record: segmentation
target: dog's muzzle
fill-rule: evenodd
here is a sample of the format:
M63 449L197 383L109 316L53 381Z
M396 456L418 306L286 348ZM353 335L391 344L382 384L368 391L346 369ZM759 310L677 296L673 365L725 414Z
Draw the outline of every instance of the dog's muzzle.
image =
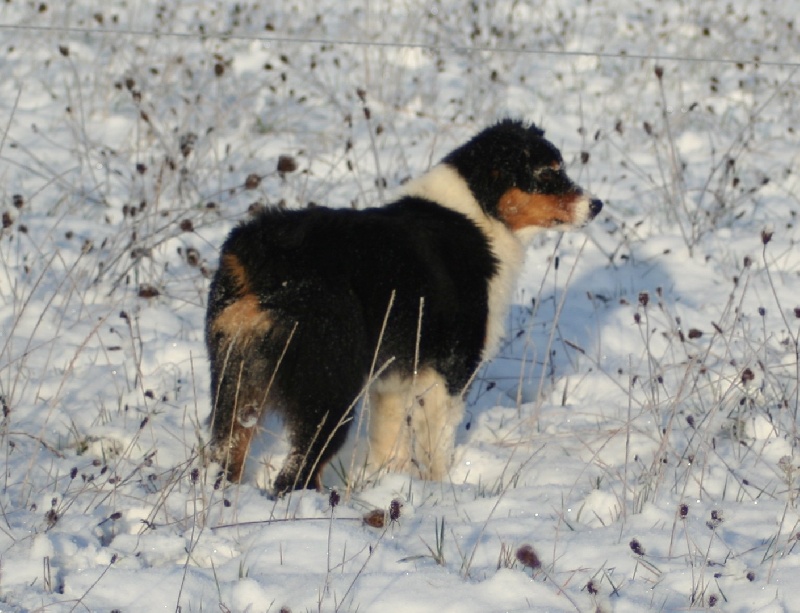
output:
M591 199L589 205L589 219L593 219L603 208L603 204L601 200L597 199Z

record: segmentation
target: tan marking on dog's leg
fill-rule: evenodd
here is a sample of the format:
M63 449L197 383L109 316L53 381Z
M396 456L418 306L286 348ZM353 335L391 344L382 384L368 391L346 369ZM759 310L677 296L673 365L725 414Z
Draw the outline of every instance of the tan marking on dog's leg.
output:
M450 397L445 380L433 370L422 370L415 379L392 375L374 385L370 395L370 452L368 465L372 471L383 469L395 471L409 470L413 464L417 473L424 479L443 480L451 466L456 430L463 416L464 406L460 397Z
M420 373L415 384L415 405L412 412L411 426L414 444L413 455L423 478L439 481L445 478L451 467L457 428L463 417L464 405L460 397L454 397L449 394L445 380L436 371L428 370Z
M245 427L235 421L230 434L229 442L226 449L226 457L219 459L220 463L227 468L229 479L233 482L239 482L242 476L246 459L248 455L251 441L256 428L254 426L250 427Z
M385 469L396 471L407 469L410 458L410 444L407 418L412 400L410 381L395 375L391 375L376 382L370 391L368 408L370 412L369 427L369 451L368 466L371 473Z

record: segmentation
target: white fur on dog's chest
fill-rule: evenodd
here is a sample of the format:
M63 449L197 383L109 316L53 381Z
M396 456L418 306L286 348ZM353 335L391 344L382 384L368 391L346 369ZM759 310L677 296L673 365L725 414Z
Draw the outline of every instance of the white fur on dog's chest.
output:
M490 239L490 244L498 262L497 274L491 279L488 290L488 312L486 336L482 357L485 360L494 356L498 348L500 340L505 336L505 321L513 296L518 278L524 262L525 252L525 247L499 220L491 223L501 226Z
M526 243L500 221L487 215L475 198L467 183L455 169L446 164L439 164L421 177L409 183L403 192L408 195L427 199L466 216L481 230L488 242L491 250L497 261L497 272L490 280L488 289L488 311L486 335L482 356L484 360L493 357L505 332L505 320L525 257Z

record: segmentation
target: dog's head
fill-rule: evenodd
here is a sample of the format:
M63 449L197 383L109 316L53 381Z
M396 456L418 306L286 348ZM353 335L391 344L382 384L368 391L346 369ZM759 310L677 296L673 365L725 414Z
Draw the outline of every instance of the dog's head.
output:
M454 168L465 181L486 214L499 220L517 234L529 234L542 229L566 230L580 227L595 217L603 207L602 202L590 196L567 176L563 166L563 159L558 149L544 137L544 132L534 125L529 125L517 120L506 119L484 130L444 158L443 162Z

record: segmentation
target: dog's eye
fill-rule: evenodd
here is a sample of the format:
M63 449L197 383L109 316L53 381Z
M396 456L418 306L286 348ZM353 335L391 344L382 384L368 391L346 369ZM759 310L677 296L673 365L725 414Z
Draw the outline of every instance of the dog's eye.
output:
M560 173L558 169L550 167L543 167L536 170L534 173L535 178L541 181L545 181L552 180L558 177Z

